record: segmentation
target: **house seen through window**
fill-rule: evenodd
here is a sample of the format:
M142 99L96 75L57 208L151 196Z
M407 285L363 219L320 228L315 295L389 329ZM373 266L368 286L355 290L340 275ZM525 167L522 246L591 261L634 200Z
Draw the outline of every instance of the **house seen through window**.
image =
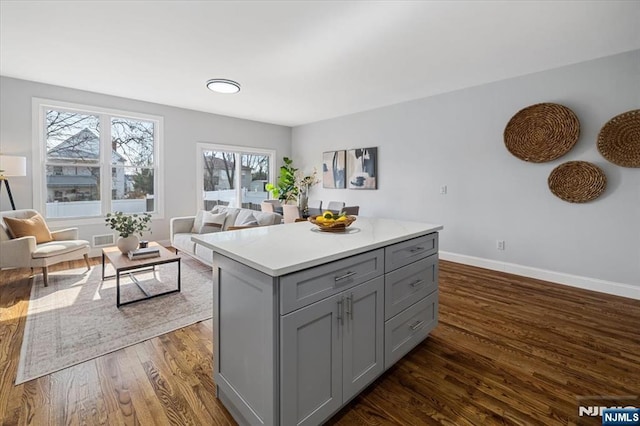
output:
M202 192L201 208L208 210L217 205L225 205L260 210L261 202L270 197L264 186L270 181L275 153L270 150L262 150L254 148L239 148L228 146L219 146L208 144L200 144L200 153L201 157L199 174L201 178Z
M41 193L47 218L76 218L101 216L108 212L121 211L128 213L157 212L157 184L158 121L154 119L125 117L103 112L95 113L63 108L43 107L42 112L44 116L43 140L45 145L44 168L44 187Z

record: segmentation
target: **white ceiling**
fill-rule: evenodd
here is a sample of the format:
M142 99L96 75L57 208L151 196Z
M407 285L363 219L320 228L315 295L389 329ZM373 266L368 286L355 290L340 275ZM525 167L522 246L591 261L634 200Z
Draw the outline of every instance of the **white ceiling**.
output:
M13 77L237 117L293 126L361 111L640 48L640 1L239 1L231 2L185 1L0 1L0 74ZM240 81L243 90L237 95L218 95L207 90L204 83L215 76Z

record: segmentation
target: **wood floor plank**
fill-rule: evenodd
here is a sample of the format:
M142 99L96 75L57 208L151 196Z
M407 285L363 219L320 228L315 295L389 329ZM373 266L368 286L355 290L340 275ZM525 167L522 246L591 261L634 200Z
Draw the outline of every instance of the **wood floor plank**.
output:
M129 382L133 380L122 371L118 358L120 350L95 359L96 367L103 399L107 414L111 421L116 421L121 424L132 425L140 424L134 409L130 393L130 386Z
M614 346L617 341L612 338L600 338L597 343L581 337L579 333L558 334L555 330L537 324L535 320L524 320L497 321L489 318L487 312L477 312L461 303L461 312L456 318L467 322L455 323L460 327L464 327L471 323L475 323L474 330L488 339L501 341L514 351L521 351L542 358L547 362L554 362L561 363L570 358L575 369L588 370L593 362L603 355L608 355L606 358L613 369L618 374L617 381L622 382L627 382L631 379L624 372L634 368L638 364L633 360L634 354L626 353L634 343L630 340ZM541 338L540 335L557 334L560 345L549 342L547 338ZM611 379L610 372L606 377Z
M440 261L440 322L429 338L374 382L329 421L329 425L582 425L601 424L600 418L578 417L579 397L636 395L635 405L640 407L640 301L607 295L489 270ZM15 381L31 286L30 270L0 270L0 423L8 425L126 424L183 425L193 424L234 425L234 421L216 397L212 371L213 343L212 320L207 320L17 386ZM51 271L84 266L82 261L57 264ZM93 265L99 264L100 259L90 259Z
M133 382L131 387L132 393L132 401L142 425L151 424L165 426L170 424L161 403L157 397L143 367L143 362L138 355L138 350L142 347L139 345L134 345L124 349L129 368L129 371L132 376Z
M108 417L108 413L104 401L102 389L100 386L100 380L95 359L80 364L73 367L73 376L78 379L77 397L77 401L79 412L79 420L81 424L106 424Z
M64 425L79 425L80 423L77 400L77 378L72 367L51 374L51 394L50 417L55 424Z
M183 398L186 408L192 413L197 424L212 424L213 420L202 401L194 391L193 387L197 384L197 379L193 374L193 366L185 362L174 345L174 333L170 336L166 335L151 340L157 350L163 353L164 366L170 371L173 376L177 376L180 380L176 380L176 393Z
M183 381L192 388L188 389L181 388L185 397L195 413L207 412L210 417L200 418L208 424L223 425L234 424L233 420L217 399L212 397L216 392L213 380L212 353L197 345L202 341L194 342L185 331L181 329L171 334L160 336L159 340L173 359L176 367L189 377ZM202 352L207 357L201 357ZM200 348L203 352L194 349Z
M50 376L46 376L23 384L23 393L14 392L13 395L20 398L18 420L16 424L54 424L50 416L51 415L50 408L51 404L50 397Z
M172 361L165 362L166 351L161 348L159 353L154 342L157 338L140 343L146 347L148 353L151 355L147 361L143 363L147 376L154 389L157 396L161 401L167 416L172 424L195 425L201 424L198 418L185 398L181 391L186 389L185 383L181 379L181 374L173 375L176 370L171 368Z

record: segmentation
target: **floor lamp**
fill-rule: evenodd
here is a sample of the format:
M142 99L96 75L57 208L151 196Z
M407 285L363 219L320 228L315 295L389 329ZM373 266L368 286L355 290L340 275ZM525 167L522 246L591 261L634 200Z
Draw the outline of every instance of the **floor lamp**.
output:
M22 177L26 176L26 157L2 155L0 155L0 193L1 195L3 182L6 187L12 209L16 210L14 201L10 187L9 181L8 177Z

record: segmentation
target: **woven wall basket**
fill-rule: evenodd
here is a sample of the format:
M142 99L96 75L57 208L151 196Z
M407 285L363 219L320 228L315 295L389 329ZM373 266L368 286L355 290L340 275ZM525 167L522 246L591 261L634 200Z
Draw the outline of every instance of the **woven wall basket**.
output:
M606 176L602 170L597 166L591 163L582 161L571 161L562 164L555 168L549 176L548 181L549 188L553 194L566 201L574 203L582 203L590 201L600 196L606 187Z
M574 146L578 139L580 130L579 120L572 110L562 105L551 103L541 103L524 108L514 115L508 123L504 131L504 139L507 149L515 156L521 160L538 163L550 161L558 158L565 154Z
M640 167L640 110L631 110L613 118L603 126L598 136L597 147L602 156L609 161L619 166L636 168Z

